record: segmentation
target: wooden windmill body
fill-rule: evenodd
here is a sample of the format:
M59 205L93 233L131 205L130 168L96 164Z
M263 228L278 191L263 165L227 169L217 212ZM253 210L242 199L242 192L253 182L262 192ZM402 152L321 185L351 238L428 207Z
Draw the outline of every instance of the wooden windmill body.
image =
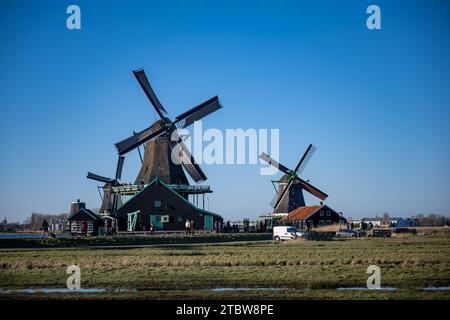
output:
M303 190L301 186L297 184L293 184L288 191L286 195L282 199L279 204L278 207L274 208L273 213L278 214L284 214L288 213L297 208L306 205L303 194ZM280 180L277 181L278 185L277 196L280 196L281 194L288 185L289 181L289 175L283 175Z
M268 155L264 153L260 154L260 158L277 168L285 174L281 179L277 181L278 185L277 191L270 205L274 208L273 215L278 215L282 216L288 214L297 208L305 206L305 202L303 192L305 190L322 200L326 199L328 195L312 185L307 181L303 180L299 176L303 171L306 165L312 156L316 149L311 143L293 171L291 170L277 161L273 159Z
M176 164L171 160L172 142L168 135L162 135L146 143L141 167L135 181L136 185L149 183L156 177L157 177L169 185L190 185L181 164Z

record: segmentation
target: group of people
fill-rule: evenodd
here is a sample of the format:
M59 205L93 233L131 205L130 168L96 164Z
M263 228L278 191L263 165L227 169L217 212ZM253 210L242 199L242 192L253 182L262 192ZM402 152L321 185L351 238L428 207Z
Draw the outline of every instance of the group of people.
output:
M226 233L235 233L239 232L239 226L236 224L231 224L229 220L228 220L226 224L222 227L220 231Z
M194 232L194 220L192 220L186 219L185 224L185 233L188 234L193 234ZM223 228L223 223L220 222L222 221L216 220L214 223L213 228L216 233L219 233L223 231L224 227Z
M113 236L117 235L117 224L116 220L111 220L109 223L108 220L104 220L104 235L109 235Z
M218 233L223 232L237 232L240 230L236 224L231 225L230 220L225 224L218 220L216 220L213 225L213 230ZM112 220L113 221L104 220L104 235L113 235L113 236L117 234L117 225L116 221ZM185 224L185 234L194 234L195 226L194 220L186 219ZM49 224L44 218L41 228L42 232L42 236L50 236L49 229ZM88 222L84 220L81 223L81 236L87 236L88 232ZM154 235L156 227L152 222L148 226L151 235ZM146 231L146 226L141 224L141 230Z
M148 226L148 230L149 230L151 235L154 235L155 233L155 225L151 222ZM146 232L147 230L147 225L143 224L140 225L140 230Z
M368 231L372 229L373 229L374 226L372 222L366 223L368 222L362 221L360 225L360 229L362 230L366 230ZM352 222L351 226L352 224L351 229L353 229L353 224Z
M222 231L223 225L221 222L222 221L216 220L216 222L214 224L214 229L216 233L220 233Z

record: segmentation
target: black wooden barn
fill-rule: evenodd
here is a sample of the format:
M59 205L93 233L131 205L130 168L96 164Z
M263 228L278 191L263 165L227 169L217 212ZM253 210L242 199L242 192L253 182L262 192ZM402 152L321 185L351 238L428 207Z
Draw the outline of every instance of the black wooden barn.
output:
M281 222L287 224L294 226L301 230L311 229L319 227L340 224L346 224L347 220L334 210L326 205L318 205L316 206L303 206L296 209L289 213L288 215L281 219Z
M210 231L214 229L217 221L223 222L223 220L219 215L199 208L192 203L158 177L157 177L117 209L116 216L118 222L119 230L125 230L128 228L129 214L137 214L136 230L149 230L150 223L153 223L156 231L184 230L186 220L194 221L194 230L205 230Z

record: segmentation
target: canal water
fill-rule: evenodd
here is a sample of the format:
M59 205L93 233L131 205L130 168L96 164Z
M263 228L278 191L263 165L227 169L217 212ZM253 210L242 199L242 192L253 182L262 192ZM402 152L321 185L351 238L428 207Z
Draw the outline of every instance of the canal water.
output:
M393 291L397 290L397 288L389 287L385 287L369 289L366 287L340 287L335 290L342 291L381 291Z
M205 289L205 290L218 292L233 291L273 291L292 290L288 288L211 288L209 289Z
M0 294L26 293L83 293L92 293L115 292L135 292L138 290L132 289L128 289L118 288L114 289L108 288L82 288L78 289L58 288L26 288L24 289L0 289Z
M24 289L0 289L0 294L29 293L29 294L36 293L92 293L115 292L130 292L147 291L143 290L122 288L82 288L78 289L58 288L26 288ZM231 288L223 287L221 288L210 288L200 289L200 290L217 292L240 291L273 291L296 290L300 290L302 289L286 288L267 288L262 287L258 288ZM398 290L398 288L388 287L383 287L379 289L369 289L366 287L340 287L335 290L342 291L393 291ZM446 286L444 287L436 287L416 288L416 290L423 291L450 291L450 286Z

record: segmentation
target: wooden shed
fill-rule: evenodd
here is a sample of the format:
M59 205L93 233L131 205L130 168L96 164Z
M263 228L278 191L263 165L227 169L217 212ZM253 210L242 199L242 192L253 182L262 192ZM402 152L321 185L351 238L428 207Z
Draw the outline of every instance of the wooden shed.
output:
M75 235L77 234L82 235L82 226L85 221L88 225L87 234L92 235L98 235L99 227L102 227L104 223L100 216L88 209L84 208L80 208L79 210L69 216L68 220L70 224L70 233Z

